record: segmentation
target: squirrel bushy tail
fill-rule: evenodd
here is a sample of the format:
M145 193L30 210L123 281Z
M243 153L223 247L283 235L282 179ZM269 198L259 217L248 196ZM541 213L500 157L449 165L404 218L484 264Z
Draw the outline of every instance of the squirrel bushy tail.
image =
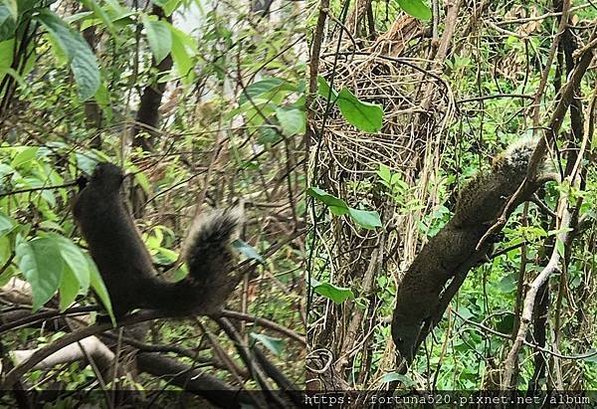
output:
M199 221L191 228L189 245L185 255L188 270L188 274L186 278L176 283L171 283L156 279L153 286L155 293L152 298L159 300L160 305L169 306L163 309L172 314L200 313L207 314L215 312L221 308L228 296L240 281L240 276L232 272L234 258L231 242L235 236L242 219L242 209L238 207L225 210L216 210L204 216L200 216Z
M100 163L77 197L73 209L74 216L108 290L115 316L119 318L136 308L159 310L169 315L210 314L221 308L228 297L240 280L240 275L233 273L234 256L231 247L231 240L242 218L242 208L215 211L195 222L191 231L186 257L189 273L182 281L172 283L158 277L152 263L151 257L142 240L129 210L121 195L121 187L124 175L120 167L107 163Z

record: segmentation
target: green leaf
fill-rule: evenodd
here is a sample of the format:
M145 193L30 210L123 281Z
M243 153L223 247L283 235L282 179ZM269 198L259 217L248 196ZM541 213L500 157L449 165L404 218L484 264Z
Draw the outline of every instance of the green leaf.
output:
M31 286L33 295L33 311L37 311L42 306L51 298L59 287L64 268L63 262L56 241L51 238L36 238L28 242L23 242L17 246L16 253L18 266L26 279Z
M71 269L66 268L63 273L59 288L60 297L59 306L61 311L63 311L69 307L73 303L76 298L80 288L78 280Z
M249 336L261 344L275 355L280 356L283 351L284 343L282 339L275 338L262 334L251 332Z
M24 148L19 148L18 152L15 156L11 162L11 167L16 168L34 159L38 151L39 147L26 147Z
M253 100L258 97L269 92L275 94L280 91L292 91L297 90L295 86L285 80L273 77L267 77L251 84L244 89L239 98L239 105L246 103L249 99Z
M320 201L326 205L334 215L339 216L347 214L349 211L349 207L343 200L336 197L328 193L317 187L311 187L307 189L307 194L312 197Z
M90 285L90 268L85 253L69 239L67 237L56 234L49 234L48 237L52 237L56 242L59 248L60 254L66 265L77 280L78 287L80 287L82 291L86 293Z
M169 24L161 20L155 21L146 15L143 15L143 24L145 28L148 41L153 54L157 63L159 63L172 51L172 35Z
M320 76L319 75L317 79L318 81L318 94L324 98L328 99L329 98L331 99L330 100L334 101L338 98L338 94L329 84L324 77Z
M391 372L384 375L381 380L382 383L389 383L394 381L398 381L402 383L407 387L415 386L415 382L409 377L405 375L395 372Z
M15 225L13 221L7 216L2 213L0 213L0 237L2 237L8 233L13 229Z
M113 312L111 302L109 295L102 278L98 270L96 265L90 257L86 257L89 265L90 279L90 283L91 287L95 292L106 309L114 325L116 321Z
M54 45L60 48L60 52L67 56L70 63L70 68L73 74L79 89L79 97L84 101L94 96L100 85L100 75L96 57L85 40L80 33L71 28L59 17L49 10L44 9L37 17L54 39Z
M306 116L304 111L296 108L292 109L282 108L280 107L276 109L276 114L284 135L288 136L301 135L305 133L306 127Z
M194 63L187 49L189 45L189 38L187 34L177 29L170 25L172 47L171 45L171 52L174 63L179 74L182 78L185 84L190 84L194 77L194 71L193 73Z
M432 18L432 12L430 8L421 0L397 0L400 7L408 14L418 19L427 21Z
M87 9L92 10L94 15L102 21L102 22L110 32L112 36L116 36L116 32L115 27L110 17L104 9L94 0L81 0Z
M232 246L242 254L249 259L252 259L258 261L263 264L265 263L263 257L258 253L256 249L247 243L239 239L237 239L232 242Z
M94 97L95 100L102 110L108 122L112 119L113 115L112 108L110 102L110 94L106 85L104 81L102 81Z
M0 4L0 41L12 39L14 40L17 20L12 18L12 14L10 8L5 6L4 4ZM5 65L7 60L12 58L12 54L4 54L2 59L0 59L0 65Z
M343 88L339 93L336 102L344 118L351 124L358 128L359 130L367 132L376 132L381 129L383 121L383 111L381 105L361 101L353 94L347 88Z
M378 211L372 211L360 210L352 208L349 208L349 214L352 219L360 226L366 229L374 229L377 227L383 226L382 225Z
M333 301L334 303L339 304L349 299L354 299L354 294L350 288L340 287L327 282L317 282L316 280L312 280L312 285L315 292Z

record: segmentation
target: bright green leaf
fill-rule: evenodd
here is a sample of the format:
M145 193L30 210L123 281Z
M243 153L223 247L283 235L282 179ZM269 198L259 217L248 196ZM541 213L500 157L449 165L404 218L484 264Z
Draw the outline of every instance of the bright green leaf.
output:
M157 63L159 63L171 52L172 46L172 35L169 24L161 20L156 21L145 15L143 17L143 23L148 41L153 54Z
M354 299L354 294L351 289L334 285L330 283L324 282L317 282L316 280L312 280L312 285L315 292L333 301L334 303L339 304L349 299Z
M28 242L23 242L17 246L16 253L18 265L22 273L31 286L33 297L33 311L37 311L42 306L51 298L59 287L63 272L64 266L56 241L51 238L36 238Z
M432 12L430 8L421 0L397 0L400 7L408 14L418 19L426 21L432 19Z
M116 36L116 31L111 19L107 12L94 0L81 0L87 9L92 10L94 15L101 20L104 25L110 32L114 36Z
M338 94L329 84L324 77L320 76L319 75L317 79L318 81L318 94L324 98L328 99L329 98L331 99L330 100L334 101L338 98Z
M290 83L288 81L273 77L267 77L251 84L244 89L239 98L239 105L242 105L250 99L255 103L256 103L255 99L265 94L275 94L281 91L295 91L296 87ZM273 100L273 98L266 98L264 101Z
M38 151L39 147L26 147L21 149L20 149L11 162L11 167L16 168L34 159Z
M70 268L65 268L63 274L59 288L60 297L59 306L61 311L63 311L69 307L73 303L76 298L79 291L79 283L77 278L73 272Z
M67 237L56 234L47 235L57 241L61 257L74 275L77 281L79 286L83 292L87 292L90 285L90 268L85 253L69 239Z
M367 132L376 132L381 129L383 121L383 111L381 105L361 101L346 88L343 88L339 93L336 102L343 116L348 122L356 127L360 130Z
M320 201L326 205L334 215L339 216L349 213L348 205L342 200L328 193L317 187L312 187L307 189L307 194L312 197Z
M179 74L182 78L183 82L187 84L191 83L194 77L194 71L193 73L194 64L188 49L188 35L182 31L178 30L170 25L171 35L172 33L171 40L172 43L171 48L171 52L174 63Z
M352 219L360 226L366 229L374 229L377 227L383 226L382 225L378 211L371 211L349 208L349 214Z

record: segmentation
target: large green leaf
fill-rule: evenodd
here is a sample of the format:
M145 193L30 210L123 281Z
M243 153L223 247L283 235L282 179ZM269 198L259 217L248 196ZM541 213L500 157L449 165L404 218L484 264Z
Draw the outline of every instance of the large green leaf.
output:
M397 0L400 7L408 14L418 19L426 21L432 19L432 13L430 8L421 0Z
M328 282L320 282L313 279L312 282L312 286L315 292L333 301L334 303L339 304L349 299L354 299L354 294L351 289L334 285Z
M94 96L100 85L100 75L96 57L85 40L80 33L71 28L59 17L49 10L43 10L36 18L42 23L54 40L52 44L59 48L59 52L67 56L70 64L70 68L78 85L80 98L86 100Z
M324 98L327 99L329 98L330 100L335 101L338 96L338 94L329 84L326 79L322 76L318 76L317 81L318 79L318 94Z
M319 200L327 206L334 215L339 216L343 215L348 213L348 206L344 200L338 198L328 193L317 187L311 187L307 189L307 194L312 197Z
M82 292L87 292L90 285L90 265L84 252L69 239L67 237L56 234L51 234L47 237L52 237L56 242L59 248L60 254L66 265L73 275L75 277L78 288L80 288Z
M143 22L150 47L157 63L159 63L172 51L172 35L169 24L160 20L152 20L149 16L145 15L143 17Z
M190 53L189 49L193 50L195 48L191 44L193 40L185 33L175 28L170 25L171 37L172 42L171 49L172 58L176 68L184 83L189 84L191 83L194 77L194 63Z
M17 262L22 273L31 286L33 298L33 311L37 310L47 302L54 294L59 287L63 272L64 266L62 258L56 241L51 238L36 238L28 242L23 242L18 245L16 250Z
M284 135L288 136L301 135L305 133L306 127L306 117L304 111L296 108L284 108L280 107L276 109L276 114Z
M60 284L59 289L60 295L59 306L61 311L66 310L75 300L80 289L78 281L72 270L68 268L64 268L63 275Z
M343 88L338 94L336 102L343 116L348 122L356 127L360 130L367 132L376 132L381 129L383 121L383 111L381 105L361 101L353 94L347 88Z
M13 15L12 9L5 4L0 3L0 41L8 40L14 37L14 33L16 28L16 23L17 19ZM5 60L12 59L12 55L7 54L0 57L0 66L5 64Z
M383 226L382 225L378 211L371 211L349 208L349 214L354 221L359 225L364 228L369 229L374 229L377 227Z

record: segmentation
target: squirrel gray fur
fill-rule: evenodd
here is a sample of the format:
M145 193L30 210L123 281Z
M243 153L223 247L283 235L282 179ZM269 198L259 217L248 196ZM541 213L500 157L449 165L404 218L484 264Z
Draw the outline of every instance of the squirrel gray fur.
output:
M461 267L471 268L477 262L485 258L493 243L487 242L479 250L475 249L478 243L494 222L501 214L507 201L515 193L527 174L529 162L538 140L534 138L521 138L496 157L490 171L480 173L464 186L459 195L454 216L420 251L403 277L397 290L397 303L393 313L392 328L392 337L402 359L409 363L414 359L422 326L435 312L440 293L446 284ZM522 197L519 202L529 199Z
M152 259L141 238L130 212L121 195L121 186L125 176L118 166L108 163L100 163L96 167L90 179L77 196L73 209L74 217L88 245L90 254L97 266L109 293L115 317L119 318L134 309L141 308L158 310L170 316L179 316L191 314L210 314L219 310L240 280L237 274L232 273L234 258L230 244L242 217L240 209L213 212L200 223L194 223L189 247L185 253L189 273L182 281L169 282L158 277L152 263Z

